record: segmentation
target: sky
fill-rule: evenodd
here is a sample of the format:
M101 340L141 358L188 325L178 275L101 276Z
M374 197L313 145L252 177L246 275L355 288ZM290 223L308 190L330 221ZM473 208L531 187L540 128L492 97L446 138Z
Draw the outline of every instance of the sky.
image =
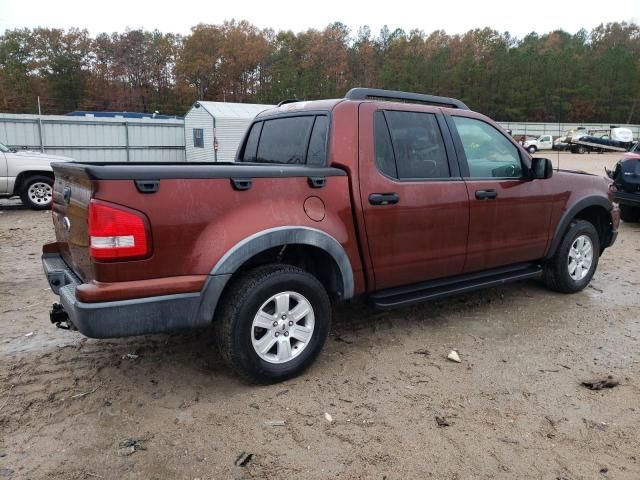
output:
M292 30L297 32L311 28L321 29L335 21L341 21L355 33L360 26L369 25L376 34L385 23L392 29L397 27L408 31L415 28L428 32L441 29L451 34L464 32L474 28L489 26L501 32L507 31L520 39L532 30L542 34L559 28L575 34L581 27L589 30L601 23L616 21L629 21L640 22L640 0L618 0L611 2L588 0L575 1L540 0L528 2L485 0L420 0L408 1L404 0L356 2L352 0L300 0L296 1L236 0L155 0L0 0L0 34L7 29L42 26L60 28L77 27L88 30L92 35L102 32L124 31L127 27L186 34L197 23L219 24L226 20L247 20L260 28L272 27L276 30Z

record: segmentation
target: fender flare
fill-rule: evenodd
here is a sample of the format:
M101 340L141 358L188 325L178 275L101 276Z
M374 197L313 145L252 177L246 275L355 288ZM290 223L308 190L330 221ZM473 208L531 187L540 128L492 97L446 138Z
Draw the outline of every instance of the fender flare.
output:
M199 312L199 317L203 322L212 319L219 299L225 286L233 274L248 260L260 253L275 247L293 244L313 246L319 248L332 257L338 268L342 299L352 298L354 294L354 276L350 261L342 245L332 236L320 230L308 227L297 226L299 227L278 227L258 232L244 239L227 251L211 270L209 277L202 290Z
M593 195L580 199L564 212L556 228L547 254L545 258L548 259L554 255L562 240L563 236L571 222L579 212L589 207L596 206L602 207L608 212L612 211L613 205L607 198L601 196L597 196Z
M20 195L22 189L24 184L25 180L32 176L45 176L50 177L54 180L54 174L52 168L46 169L29 169L28 166L26 168L20 171L16 177L8 177L9 183L7 190L9 192L13 192L13 195Z

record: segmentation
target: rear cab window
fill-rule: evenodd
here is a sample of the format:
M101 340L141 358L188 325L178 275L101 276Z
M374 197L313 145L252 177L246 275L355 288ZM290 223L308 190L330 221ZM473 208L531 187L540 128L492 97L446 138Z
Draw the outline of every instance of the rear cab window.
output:
M308 114L282 117L268 118L255 122L251 127L239 158L239 162L280 164L290 164L316 166L326 166L329 128L329 117L325 114Z

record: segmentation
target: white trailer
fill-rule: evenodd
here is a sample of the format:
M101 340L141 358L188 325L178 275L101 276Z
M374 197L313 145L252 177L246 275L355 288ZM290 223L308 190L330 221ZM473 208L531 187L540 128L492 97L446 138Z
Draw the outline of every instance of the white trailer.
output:
M238 147L248 127L257 114L275 106L271 105L197 101L185 115L185 145L187 162L233 162Z

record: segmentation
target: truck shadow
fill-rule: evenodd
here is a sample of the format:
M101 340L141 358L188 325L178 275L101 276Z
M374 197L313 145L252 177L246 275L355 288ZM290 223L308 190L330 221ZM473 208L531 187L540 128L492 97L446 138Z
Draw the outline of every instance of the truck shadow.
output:
M240 403L250 410L256 401L279 405L279 395L308 395L307 384L342 384L344 378L366 372L380 362L398 361L398 369L415 352L433 352L431 363L443 361L447 344L470 348L484 348L477 342L526 335L529 328L559 328L563 322L544 323L550 313L566 303L566 296L549 292L536 282L530 281L395 310L376 311L359 302L337 306L333 326L323 352L312 366L300 376L277 384L257 385L242 380L224 365L217 351L213 330L209 328L190 332L108 340L88 339L77 333L67 333L63 342L45 350L22 352L16 361L5 362L0 371L5 388L0 387L0 394L6 394L7 407L3 413L8 420L8 430L16 430L29 420L53 407L64 405L70 415L83 413L87 408L112 415L114 408L129 410L138 408L181 409L197 405L206 398L206 405Z
M28 362L18 361L7 374L7 382L26 373L32 382L40 377L45 387L38 395L53 399L60 391L90 391L98 385L106 401L112 402L120 396L136 393L151 402L167 397L174 403L203 396L220 400L255 392L256 385L241 380L223 364L217 350L213 329L208 328L190 332L106 340L87 339L76 333L68 333L70 342L46 351L23 352L33 357ZM344 358L350 358L362 365L377 361L372 352L384 356L392 337L394 347L406 348L409 353L419 348L439 349L448 343L470 341L469 336L500 337L525 334L533 326L547 328L542 320L548 310L557 309L567 297L544 290L537 282L531 281L395 310L376 311L359 302L337 306L333 326L323 352L309 370L298 377L279 384L257 388L268 394L311 379L333 374L348 367ZM526 312L515 323L515 310ZM17 384L12 394L20 394L21 386ZM545 307L537 312L532 308L537 304ZM29 365L29 372L23 371Z
M526 310L535 304L540 304L540 298L544 295L549 308L556 308L565 297L548 291L535 280L476 292L437 301L386 311L372 309L361 301L338 305L334 310L333 326L323 352L310 371L319 374L321 370L333 371L341 355L365 351L380 340L381 333L394 335L400 343L404 340L431 342L446 328L450 335L464 335L480 328L490 337L493 331L502 336L518 331L519 324L513 322L513 315L509 313L517 302L521 311L523 302L527 305ZM80 339L76 362L91 362L103 375L108 372L111 377L108 381L117 382L121 379L141 377L162 377L176 388L189 377L200 378L200 385L218 389L222 382L241 390L252 385L241 380L223 364L218 352L213 327L194 331L107 340ZM534 324L539 316L531 309L522 322Z

